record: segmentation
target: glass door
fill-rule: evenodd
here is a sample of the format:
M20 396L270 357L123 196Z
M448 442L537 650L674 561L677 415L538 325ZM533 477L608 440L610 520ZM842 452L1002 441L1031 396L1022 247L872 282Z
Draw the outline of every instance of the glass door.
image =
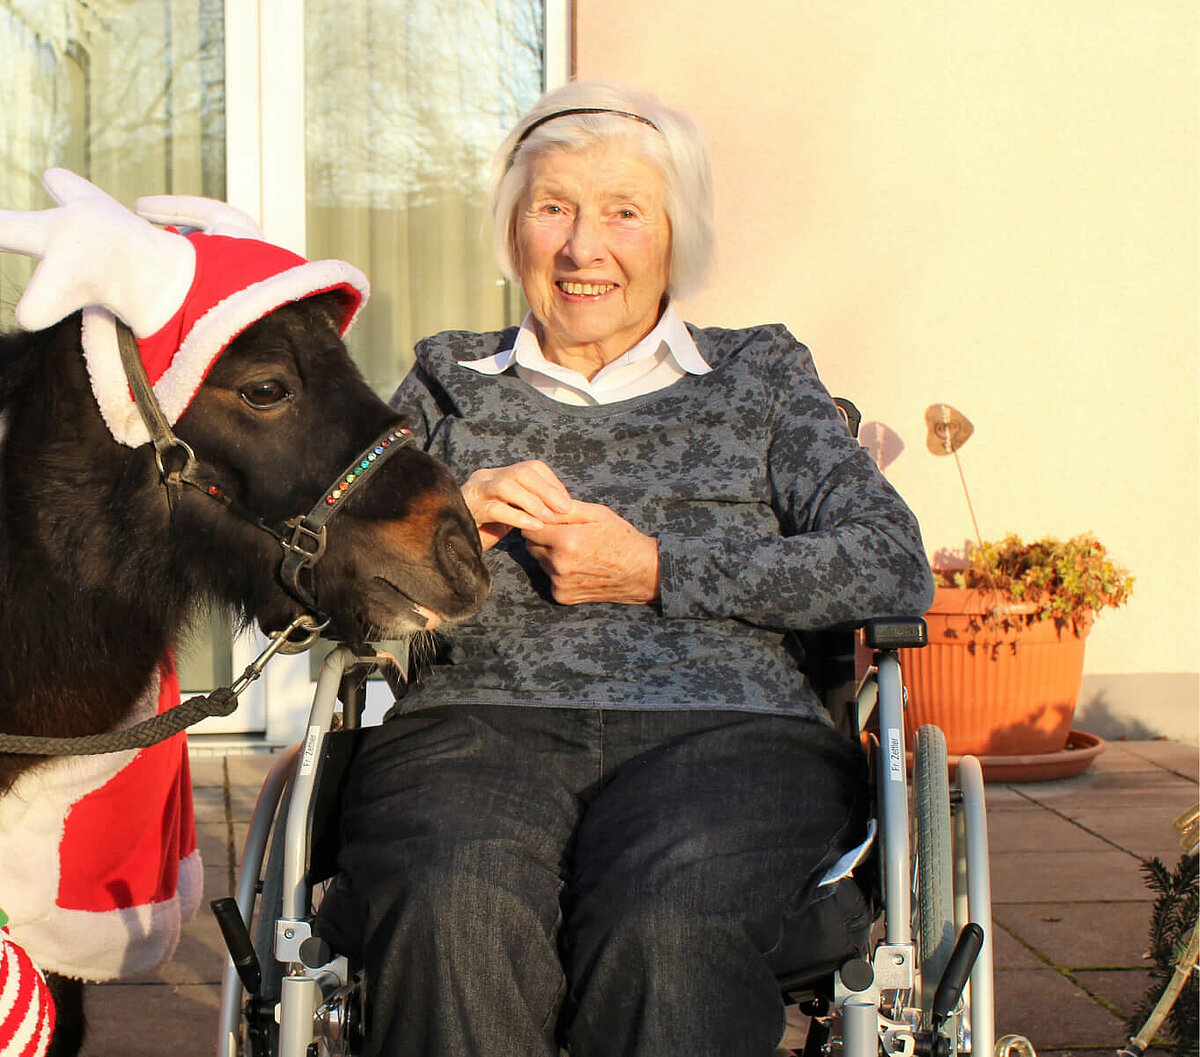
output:
M224 0L107 0L102 4L80 0L44 0L36 4L0 0L0 54L5 56L7 91L12 93L0 110L0 143L6 145L0 165L0 207L31 210L52 206L40 184L43 170L62 165L82 175L127 205L142 194L179 193L225 198L227 170ZM251 659L254 642L245 636L235 638L224 616L204 617L177 655L184 693L208 690L225 683ZM0 254L0 329L14 328L13 309L37 262L9 254ZM212 723L217 729L265 731L265 698L260 688L244 695L236 716Z
M126 204L151 193L197 194L224 199L256 218L268 239L311 257L339 257L357 265L372 281L372 298L350 337L351 351L376 390L387 397L408 368L416 339L446 327L491 329L519 317L518 299L493 264L485 213L490 157L504 133L546 86L566 79L569 60L569 0L99 0L0 0L0 55L5 56L8 103L0 109L0 208L41 209L51 205L39 183L43 169L60 164L80 173ZM309 657L278 657L230 718L206 720L195 732L246 735L277 744L297 739L312 692ZM264 643L257 631L234 637L223 615L204 621L179 656L184 693L207 691L239 674ZM0 329L14 326L12 312L36 262L0 253Z

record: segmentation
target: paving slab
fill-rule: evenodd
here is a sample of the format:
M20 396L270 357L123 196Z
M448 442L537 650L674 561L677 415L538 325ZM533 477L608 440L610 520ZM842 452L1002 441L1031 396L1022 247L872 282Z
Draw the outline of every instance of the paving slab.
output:
M252 818L265 775L261 778L241 784L231 783L229 791L229 800L230 819L235 822L249 822Z
M196 822L197 845L205 866L227 866L236 859L238 852L235 848L231 848L231 824L223 819L216 821Z
M223 787L227 780L225 762L224 758L192 755L189 759L189 764L193 788L209 787L214 786Z
M271 769L282 757L277 753L250 753L229 755L225 759L230 783L235 786L246 786L255 790L255 795Z
M1020 793L1012 785L1001 783L985 783L985 800L989 817L995 812L1021 808L1028 808L1032 806L1028 798Z
M1136 807L1076 807L1071 810L1068 824L1073 824L1131 853L1139 859L1147 859L1157 856L1173 867L1182 854L1178 835L1172 825L1179 812L1169 805L1143 805Z
M1040 958L1015 936L997 923L992 930L993 963L995 969L1039 969L1048 967L1046 961Z
M1000 933L1009 932L1055 965L1079 968L1141 968L1145 966L1152 903L1147 901L1122 903L1058 903L994 904L993 915Z
M196 823L213 822L224 822L228 819L227 792L223 786L206 786L193 788L193 800Z
M219 1008L219 988L208 984L185 985L113 983L94 985L87 990L88 1035L80 1057L206 1057L215 1053L217 1015Z
M1141 1004L1151 985L1150 969L1084 970L1076 972L1075 976L1083 987L1106 1000L1118 1009L1122 1017L1128 1019Z
M1074 804L1094 806L1151 803L1159 802L1172 805L1177 814L1197 801L1197 789L1195 781L1180 774L1159 768L1145 770L1098 772L1060 781L1011 785L1012 790L1034 802L1048 805L1060 810L1066 805Z
M1148 895L1137 870L1138 859L1116 849L1096 852L1047 850L1042 852L1014 852L991 855L992 895L994 902L1041 902L1061 900L1079 902L1140 901Z
M1005 852L1030 851L1043 851L1048 848L1064 851L1103 851L1112 850L1102 837L1095 834L1052 811L1032 804L1027 810L1011 810L989 813L988 822L989 846L993 855Z
M1039 1053L1055 1047L1091 1047L1116 1049L1124 1040L1124 1025L1120 1019L1060 973L1047 970L997 970L996 978L997 1037L1010 1033L1025 1035Z
M1158 766L1174 770L1194 780L1200 780L1200 747L1183 743L1164 740L1128 743L1125 747L1129 755Z
M1093 761L1091 769L1093 772L1117 770L1146 770L1160 765L1154 761L1132 750L1134 743L1115 741L1107 741L1103 752Z

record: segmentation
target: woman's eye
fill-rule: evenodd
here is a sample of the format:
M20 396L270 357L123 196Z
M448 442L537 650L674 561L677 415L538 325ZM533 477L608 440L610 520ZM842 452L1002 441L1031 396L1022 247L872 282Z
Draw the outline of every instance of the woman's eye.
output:
M251 383L238 390L241 397L253 409L267 409L291 398L292 392L280 381L273 379Z

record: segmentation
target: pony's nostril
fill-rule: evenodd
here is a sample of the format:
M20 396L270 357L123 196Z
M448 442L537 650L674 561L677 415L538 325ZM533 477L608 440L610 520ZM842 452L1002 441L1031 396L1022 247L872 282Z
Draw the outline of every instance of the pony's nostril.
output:
M452 588L460 597L481 601L488 588L490 579L481 559L478 544L473 542L461 525L450 524L440 533L436 553L437 560L443 574Z

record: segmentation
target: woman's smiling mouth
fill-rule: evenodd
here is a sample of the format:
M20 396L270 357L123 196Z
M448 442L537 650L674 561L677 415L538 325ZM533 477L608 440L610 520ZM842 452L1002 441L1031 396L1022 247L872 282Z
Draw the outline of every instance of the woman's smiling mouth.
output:
M599 297L617 288L617 283L590 283L561 280L555 283L561 291L570 296Z

